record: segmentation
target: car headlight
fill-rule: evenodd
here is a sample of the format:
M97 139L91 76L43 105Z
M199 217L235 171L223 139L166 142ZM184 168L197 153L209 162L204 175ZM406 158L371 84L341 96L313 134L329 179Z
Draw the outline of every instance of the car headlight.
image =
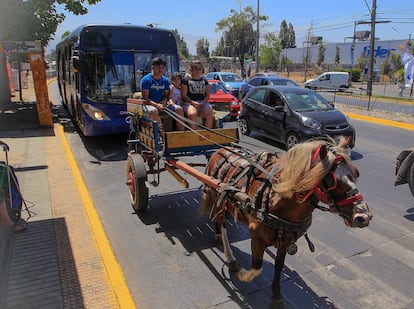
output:
M317 130L321 128L321 124L317 121L311 118L305 117L306 116L301 116L302 120L304 125L313 129L317 129Z
M237 101L233 101L229 104L232 106L236 106L240 103Z
M231 85L227 84L225 84L225 88L230 91L232 90L232 89Z

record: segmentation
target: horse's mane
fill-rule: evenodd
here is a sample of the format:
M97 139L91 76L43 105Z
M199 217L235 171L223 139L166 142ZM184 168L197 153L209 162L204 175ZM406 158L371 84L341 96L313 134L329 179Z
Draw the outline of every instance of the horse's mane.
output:
M298 144L280 156L280 173L277 181L273 185L273 190L275 194L272 202L275 202L281 198L285 198L289 199L293 197L293 194L306 192L318 184L331 168L337 155L343 156L345 164L349 165L351 172L357 175L357 171L346 151L347 140L344 138L340 138L337 144L333 139L323 140L313 140ZM322 161L318 158L316 162L312 162L313 155L318 148L324 144L333 151L328 151L327 155Z

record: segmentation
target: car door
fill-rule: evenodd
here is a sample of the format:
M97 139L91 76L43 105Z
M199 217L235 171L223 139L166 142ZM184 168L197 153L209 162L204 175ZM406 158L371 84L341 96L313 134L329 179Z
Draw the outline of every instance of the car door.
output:
M252 90L252 92L245 99L243 104L243 108L245 108L247 112L244 113L247 117L250 125L252 129L254 128L259 129L263 126L264 118L263 120L264 101L266 97L267 89L257 88Z
M277 92L272 89L268 89L266 95L262 109L263 117L260 119L262 120L260 126L263 131L270 135L275 139L280 141L284 141L284 132L286 116L285 109L286 107L284 101L281 96Z

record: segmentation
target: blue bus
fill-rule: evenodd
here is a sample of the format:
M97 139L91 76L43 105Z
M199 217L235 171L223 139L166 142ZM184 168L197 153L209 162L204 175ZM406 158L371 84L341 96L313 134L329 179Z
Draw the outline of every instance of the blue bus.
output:
M150 27L136 26L128 24L115 25L90 24L79 27L56 46L57 60L57 78L59 90L64 105L67 109L73 120L85 136L103 135L129 132L130 117L128 116L126 100L136 92L140 92L140 82L143 76L151 71L151 59L157 56L162 57L166 62L166 74L169 78L172 73L179 70L179 59L176 40L174 34L168 30Z

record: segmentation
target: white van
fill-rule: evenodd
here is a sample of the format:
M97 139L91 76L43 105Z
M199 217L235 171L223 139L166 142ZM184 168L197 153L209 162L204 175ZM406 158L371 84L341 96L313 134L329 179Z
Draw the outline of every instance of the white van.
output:
M322 88L335 90L340 89L349 88L351 83L349 73L345 72L326 72L313 79L307 80L304 85L307 88L314 89L314 90L318 89L322 89Z

